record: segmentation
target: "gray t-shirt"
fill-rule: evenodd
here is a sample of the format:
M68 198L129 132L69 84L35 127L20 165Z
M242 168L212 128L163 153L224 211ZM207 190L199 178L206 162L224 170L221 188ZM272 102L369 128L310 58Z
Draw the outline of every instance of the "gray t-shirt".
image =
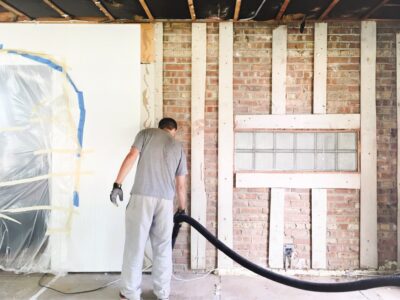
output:
M185 155L182 144L174 139L169 133L161 129L152 128L139 131L132 146L139 150L140 154L134 184L131 193L139 195L156 197L173 200L175 194L175 176L187 175L187 164Z

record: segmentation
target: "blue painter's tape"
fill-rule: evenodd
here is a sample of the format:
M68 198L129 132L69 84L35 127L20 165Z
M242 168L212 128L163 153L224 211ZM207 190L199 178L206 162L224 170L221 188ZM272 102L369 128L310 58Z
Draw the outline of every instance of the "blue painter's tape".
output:
M80 115L78 127L78 139L81 146L82 148L83 142L83 136L85 120L86 116L86 112L84 104L84 99L83 94L80 90L78 93L78 98L80 111Z
M66 73L67 79L72 86L77 95L79 108L80 112L79 122L77 130L77 134L79 143L82 148L83 144L83 139L84 127L86 115L83 92L79 90L71 78L68 73ZM44 64L57 71L63 72L63 67L54 62L49 59L38 56L32 54L19 52L14 50L9 50L8 53L21 56L28 59ZM73 204L75 207L79 207L79 195L77 191L74 191L73 196ZM0 43L0 50L4 46Z
M74 191L73 196L73 204L75 207L79 207L79 202L80 198L79 200L79 195L77 191Z
M41 57L39 56L26 53L21 53L17 51L11 50L7 53L14 54L30 59L40 63L45 64L54 69L58 71L62 72L63 70L62 66L61 66L46 58Z

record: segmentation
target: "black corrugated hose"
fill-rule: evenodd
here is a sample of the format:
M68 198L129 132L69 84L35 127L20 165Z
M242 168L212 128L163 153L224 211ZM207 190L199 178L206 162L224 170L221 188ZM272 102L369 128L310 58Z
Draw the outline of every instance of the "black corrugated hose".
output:
M251 262L238 254L228 247L209 232L207 229L194 219L183 213L176 213L174 216L174 226L172 240L172 247L174 247L175 241L179 231L182 222L185 222L194 228L219 250L224 253L233 260L245 268L261 276L282 284L296 288L316 292L345 292L356 291L387 286L396 286L400 287L400 275L394 275L382 276L366 279L362 279L348 282L332 283L324 283L305 281L285 276L263 268Z

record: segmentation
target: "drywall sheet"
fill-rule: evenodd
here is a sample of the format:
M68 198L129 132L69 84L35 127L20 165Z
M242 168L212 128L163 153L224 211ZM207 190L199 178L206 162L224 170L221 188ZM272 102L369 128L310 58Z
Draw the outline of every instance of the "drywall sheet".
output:
M51 24L1 24L0 29L0 45L5 49L13 49L35 53L41 57L50 57L61 64L73 79L76 86L83 94L86 114L81 156L79 166L71 166L71 170L75 170L79 179L74 185L79 195L79 201L70 197L70 210L67 226L59 230L55 226L50 233L51 265L52 270L77 271L119 271L121 267L124 236L124 204L116 209L109 201L109 193L119 167L125 155L129 150L135 135L139 131L140 109L140 26L131 24L127 25ZM69 152L58 149L42 149L51 153L52 165L57 165L63 160L62 155ZM124 182L125 199L129 199L129 193L134 173L130 175ZM50 204L54 204L63 197L62 193L55 194L50 191Z

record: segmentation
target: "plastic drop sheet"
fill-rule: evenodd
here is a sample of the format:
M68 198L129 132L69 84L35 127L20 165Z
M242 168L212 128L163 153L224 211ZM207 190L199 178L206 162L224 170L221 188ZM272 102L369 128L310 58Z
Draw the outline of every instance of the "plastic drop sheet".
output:
M75 212L75 207L79 205L79 179L84 113L82 96L63 67L40 56L20 52L1 50L0 55L0 269L24 272L63 271L55 269L63 263L53 264L54 256L59 260L64 249L60 249L60 239L67 239L71 221Z

